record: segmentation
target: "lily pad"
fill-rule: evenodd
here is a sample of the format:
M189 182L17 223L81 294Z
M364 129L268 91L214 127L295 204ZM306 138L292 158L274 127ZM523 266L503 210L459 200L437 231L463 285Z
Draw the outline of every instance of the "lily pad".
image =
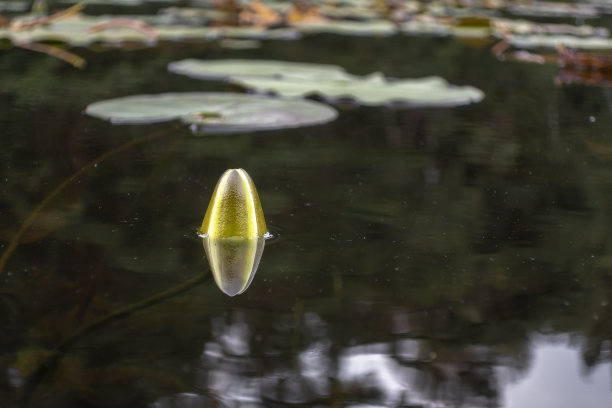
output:
M379 12L368 5L366 6L348 6L340 7L324 4L319 8L319 12L322 16L335 19L356 20L361 20L378 19L381 17Z
M263 92L269 92L288 97L301 97L311 95L318 95L329 101L349 100L362 105L373 106L378 106L387 104L414 107L421 107L434 106L438 107L463 105L481 101L484 97L484 93L480 90L471 86L453 86L442 78L433 76L419 79L410 79L389 81L381 73L375 73L365 77L347 76L343 79L336 79L307 81L288 78L284 79L273 79L246 77L232 77L231 82L247 88Z
M498 31L507 32L517 35L569 35L583 37L593 36L596 37L607 37L611 34L608 29L603 27L596 27L588 25L582 25L578 26L567 24L539 23L522 19L511 19L495 18L494 25Z
M568 35L528 35L526 36L513 36L509 38L509 43L513 46L519 48L552 48L556 49L559 45L563 45L569 48L578 49L597 50L612 49L612 38L596 37L580 37Z
M18 13L27 11L30 7L30 1L0 1L0 12L5 13L3 12L14 13Z
M109 44L119 46L130 43L145 44L155 44L158 40L167 41L179 41L183 40L206 41L215 40L219 38L275 39L294 39L299 38L300 34L297 30L284 28L272 29L268 30L255 27L192 27L184 25L161 25L157 24L160 17L140 16L133 16L129 20L150 24L157 35L153 37L144 32L127 28L114 28L101 31L90 31L95 24L109 21L112 16L83 16L79 15L61 20L29 30L13 30L0 28L0 40L5 39L14 43L51 42L58 42L68 44L72 46L82 46L86 47L96 43Z
M253 95L221 93L164 93L151 95L138 95L106 100L91 104L85 109L87 114L118 124L142 124L168 121L179 119L192 126L192 130L216 133L225 133L292 128L325 123L334 120L338 114L333 108L316 102L268 97Z
M297 78L312 79L322 78L331 79L341 79L346 78L348 74L341 67L332 65L266 60L243 60L237 59L211 60L186 59L168 64L168 70L174 73L188 76L196 79L213 80L219 80L228 79L234 76L249 76L275 78L288 76Z
M0 37L10 40L14 43L25 43L49 41L65 43L74 46L88 46L94 43L119 44L130 43L154 43L159 38L163 40L192 39L206 40L216 38L218 34L218 29L202 27L166 26L157 28L158 37L153 38L145 33L133 29L119 28L93 32L89 29L96 24L110 20L111 16L76 16L57 21L47 25L28 30L18 30L0 29ZM132 20L145 22L144 19L133 18Z
M376 106L387 104L410 106L451 106L467 104L480 101L484 96L483 92L471 86L452 86L440 77L431 77L419 79L389 80L378 72L365 77L351 75L339 66L264 60L202 60L188 59L169 64L169 71L200 79L216 79L227 80L232 83L264 93L273 93L291 98L317 95L329 101L349 100L361 105Z
M233 39L228 38L220 40L219 44L221 47L229 49L241 50L254 49L260 48L262 45L261 41L257 40L243 39Z
M295 40L301 37L300 31L290 28L280 28L268 29L257 27L212 27L208 29L217 29L218 37L223 38L252 39L257 39L262 40L266 39L275 40Z
M558 17L562 18L566 17L579 18L594 18L599 16L598 10L594 7L586 4L582 4L540 1L535 1L527 4L513 3L506 9L510 12L516 15L543 17Z
M215 21L221 21L230 18L230 14L226 12L214 9L179 7L169 7L171 8L159 9L158 22L166 24L172 24L203 25Z
M342 20L331 20L320 22L305 22L293 24L292 27L296 28L302 32L307 34L322 33L326 33L357 36L393 36L397 31L393 23L387 20L354 21Z
M79 2L82 2L87 5L106 6L114 6L118 7L122 6L127 7L133 7L142 6L145 2L145 0L79 0L81 1L75 0L60 0L59 3L62 4L66 4L70 5L75 4Z
M400 25L402 33L412 35L422 35L445 36L451 35L451 26L436 19L431 18L427 19L423 18L414 18Z

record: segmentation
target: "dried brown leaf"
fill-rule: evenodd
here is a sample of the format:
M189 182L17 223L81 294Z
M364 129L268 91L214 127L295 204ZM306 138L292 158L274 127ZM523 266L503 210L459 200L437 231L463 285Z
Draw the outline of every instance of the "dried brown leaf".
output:
M246 9L240 12L239 17L240 25L247 25L264 28L281 24L283 22L283 18L280 14L269 7L259 0L253 0Z
M292 6L285 18L287 24L292 24L306 22L320 22L328 20L320 14L317 6L301 1L295 1Z

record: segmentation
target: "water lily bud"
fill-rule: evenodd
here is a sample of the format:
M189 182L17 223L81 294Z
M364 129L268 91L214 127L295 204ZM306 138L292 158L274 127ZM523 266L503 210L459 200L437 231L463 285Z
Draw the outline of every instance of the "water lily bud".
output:
M198 233L213 238L226 238L233 237L252 238L264 236L267 232L263 212L257 191L251 177L242 169L229 169L220 178L215 188L201 227Z
M263 251L267 230L259 198L253 182L247 173L242 169L230 169L225 172L218 182L212 197L199 232L203 239L203 244L215 281L220 289L230 296L234 296L245 291L252 281L258 267Z

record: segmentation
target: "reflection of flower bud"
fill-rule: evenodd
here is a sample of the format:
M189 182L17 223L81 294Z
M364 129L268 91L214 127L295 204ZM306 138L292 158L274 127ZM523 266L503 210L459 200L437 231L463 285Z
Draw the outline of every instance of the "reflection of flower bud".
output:
M253 279L263 252L265 236L267 231L262 208L253 181L243 169L230 169L225 172L218 182L209 205L203 222L199 232L203 238L203 245L206 252L210 267L217 284L223 292L231 296L239 294L245 291Z
M231 297L244 292L251 283L256 272L263 252L265 240L265 237L247 238L240 238L236 237L226 238L212 238L205 236L203 238L203 245L217 286L225 293Z
M252 238L264 236L267 232L263 212L255 186L249 175L242 169L229 169L222 175L215 188L201 227L199 231L200 235L206 235L211 238L227 238L231 237Z

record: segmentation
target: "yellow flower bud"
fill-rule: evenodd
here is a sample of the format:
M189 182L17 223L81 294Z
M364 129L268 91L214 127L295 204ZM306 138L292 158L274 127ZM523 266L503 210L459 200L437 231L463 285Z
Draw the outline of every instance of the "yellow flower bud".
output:
M249 175L242 169L229 169L222 175L216 186L199 232L203 239L203 244L215 282L222 291L230 296L234 296L243 292L248 288L257 270L263 251L267 230L260 201L254 184Z
M263 237L267 232L263 212L255 186L249 175L242 169L229 169L221 177L216 186L199 232L202 235L206 235L211 238L224 238L235 237L248 238Z

